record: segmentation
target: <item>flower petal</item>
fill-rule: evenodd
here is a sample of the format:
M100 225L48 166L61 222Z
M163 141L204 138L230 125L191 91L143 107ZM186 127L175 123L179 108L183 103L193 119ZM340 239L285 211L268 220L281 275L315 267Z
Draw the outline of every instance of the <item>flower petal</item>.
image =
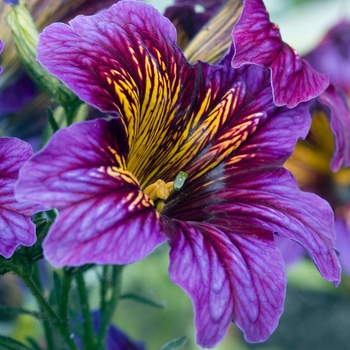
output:
M259 173L253 172L248 174L244 172L237 173L234 178L237 185L229 190L217 192L216 197L219 204L210 205L205 209L213 216L229 216L239 221L269 230L283 238L292 239L303 247L312 259L323 277L328 281L333 281L336 286L340 281L340 267L335 248L334 218L333 213L328 203L314 194L303 192L299 189L292 175L284 169L260 169Z
M33 200L61 210L57 218L43 244L45 257L56 267L70 265L74 266L89 263L125 264L140 260L155 249L158 245L167 239L159 223L159 215L154 209L150 199L140 191L138 182L125 168L125 151L122 146L124 134L119 119L99 120L78 123L55 133L44 149L29 160L21 170L16 192L17 198L21 200Z
M254 171L261 168L272 167L281 167L292 152L299 137L305 137L309 130L311 118L309 111L310 103L302 103L293 109L285 107L277 107L273 104L267 70L257 66L244 66L237 71L240 78L237 84L234 106L236 110L232 118L220 129L216 130L216 136L213 142L196 155L191 164L183 169L189 175L182 190L170 197L164 210L165 215L187 217L188 209L187 204L192 207L192 199L207 193L229 187L233 185L227 177L233 176L238 170L245 171ZM207 202L203 201L200 205L206 205L213 200L207 198ZM176 206L178 201L187 205ZM188 192L192 196L187 196Z
M124 123L130 150L127 161L127 167L138 179L142 187L155 181L159 178L170 181L209 143L214 139L218 129L224 128L226 122L231 122L239 112L245 91L244 77L227 64L215 67L200 63L190 66L175 43L175 31L171 23L147 4L133 1L122 1L108 10L91 17L78 17L72 21L70 27L62 24L56 24L49 27L41 35L38 49L40 62L52 73L65 82L79 97L106 112L118 113ZM265 70L260 67L258 80L266 87L268 80ZM257 83L252 82L255 90L263 90ZM272 94L268 88L263 93ZM152 21L144 20L152 16Z
M292 175L281 166L292 152L297 140L296 136L305 137L309 127L310 117L307 118L309 103L302 104L291 110L285 107L275 109L256 129L253 133L247 135L246 140L230 156L226 161L205 174L202 178L188 177L181 191L168 200L163 214L175 219L189 221L207 221L216 217L243 223L275 232L281 237L291 239L302 245L314 260L324 278L337 284L340 278L340 267L335 251L335 240L333 214L328 204L317 196L300 191ZM207 150L205 154L198 157L195 162L201 164L201 158L211 153ZM216 140L221 140L219 135Z
M169 272L173 282L179 285L188 293L194 305L195 315L195 324L197 331L197 343L203 347L214 347L224 336L232 319L244 332L246 341L251 342L264 341L275 329L283 309L286 279L284 273L284 266L280 253L273 240L272 235L263 229L248 228L257 235L246 235L247 227L235 227L234 223L230 230L217 226L192 222L173 221L173 237L171 241L170 266Z
M42 207L31 203L19 203L15 200L14 193L14 188L18 175L19 170L24 163L33 153L30 145L24 141L14 138L0 138L0 254L7 258L11 256L16 248L20 245L29 246L34 244L36 240L35 226L31 221L31 216L35 213L43 209Z
M346 274L350 277L350 204L340 206L336 209L335 213L336 219L335 217L336 240L337 246L339 250L340 254L339 259L341 263L343 269Z
M330 123L330 127L334 137L334 151L330 166L331 170L335 173L342 166L350 166L350 113L348 104L343 92L337 89L331 84L317 99L318 104L316 108L324 110L328 117Z
M26 75L22 75L19 79L15 81L10 85L0 90L0 114L2 117L7 114L12 113L17 113L21 111L27 103L31 101L36 96L37 92L37 87L30 78ZM13 122L13 118L11 118L11 122Z
M305 256L306 252L304 248L300 245L291 240L282 238L276 235L274 238L277 245L280 250L284 260L286 266L291 265L301 260L303 256Z
M313 70L309 63L300 58L296 51L282 41L278 27L269 21L269 15L265 8L262 0L245 0L243 11L232 33L234 44L236 51L232 63L233 67L239 67L246 63L253 63L268 66L271 70L271 76L274 93L274 100L277 106L287 105L291 109L302 101L307 101L317 96L326 89L329 83L328 77Z
M325 36L317 47L304 57L312 66L313 68L322 73L327 73L329 76L332 83L336 86L349 94L350 92L350 66L349 62L350 58L350 20L344 19L330 30Z
M2 41L0 39L0 55L3 50L4 46L4 45ZM0 74L1 74L3 69L2 68L0 65Z

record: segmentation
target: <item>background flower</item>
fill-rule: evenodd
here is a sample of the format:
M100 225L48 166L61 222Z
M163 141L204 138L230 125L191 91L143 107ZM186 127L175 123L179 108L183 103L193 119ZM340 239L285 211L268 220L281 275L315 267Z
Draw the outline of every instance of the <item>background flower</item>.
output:
M7 258L11 256L16 248L20 245L29 246L35 243L36 239L35 230L35 226L31 220L31 216L38 211L43 210L41 206L30 203L18 203L14 197L14 186L17 179L19 170L24 163L33 153L30 145L22 140L11 138L0 138L0 254Z

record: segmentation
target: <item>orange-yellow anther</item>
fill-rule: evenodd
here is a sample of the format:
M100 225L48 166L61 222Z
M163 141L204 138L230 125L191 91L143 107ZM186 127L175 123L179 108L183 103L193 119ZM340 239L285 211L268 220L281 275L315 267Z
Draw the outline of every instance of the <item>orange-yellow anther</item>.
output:
M162 180L158 179L156 182L146 187L146 188L143 192L154 202L159 199L166 200L170 195L173 190L174 186L174 182L170 182L166 183Z

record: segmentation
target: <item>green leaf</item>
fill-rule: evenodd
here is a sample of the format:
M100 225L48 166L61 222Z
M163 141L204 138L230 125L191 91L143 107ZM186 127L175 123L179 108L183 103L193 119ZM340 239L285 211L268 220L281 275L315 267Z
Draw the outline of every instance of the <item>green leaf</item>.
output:
M47 111L48 116L48 120L50 125L53 130L53 132L55 132L59 130L59 126L54 117L54 116L53 112L51 108L48 108Z
M175 191L179 191L184 184L184 183L188 176L188 174L182 171L180 171L176 176L175 180L174 181L174 189Z
M9 313L16 314L24 314L29 315L39 320L42 320L44 317L44 315L36 311L33 311L21 308L5 307L0 307L0 313L3 314Z
M120 299L131 299L143 304L154 307L164 309L164 304L162 303L157 302L146 297L131 293L127 294L125 294L121 296L120 295Z
M184 346L187 341L187 339L184 335L184 337L178 338L171 341L163 345L159 350L175 350L180 348Z
M17 341L9 337L1 336L0 334L0 348L6 350L4 349L11 350L32 350L32 349Z

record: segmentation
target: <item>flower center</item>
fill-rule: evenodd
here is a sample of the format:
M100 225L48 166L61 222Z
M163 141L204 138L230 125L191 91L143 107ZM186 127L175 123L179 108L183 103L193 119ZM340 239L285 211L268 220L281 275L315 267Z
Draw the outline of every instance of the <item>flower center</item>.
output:
M181 171L177 175L174 181L168 182L166 184L163 180L159 179L150 185L146 187L143 191L153 202L154 207L158 212L162 211L165 205L164 201L175 191L179 191L183 185L187 177L187 174Z
M144 193L152 200L157 211L159 212L163 209L165 205L164 202L170 195L174 189L174 181L166 183L162 180L158 179L158 180L145 188Z

